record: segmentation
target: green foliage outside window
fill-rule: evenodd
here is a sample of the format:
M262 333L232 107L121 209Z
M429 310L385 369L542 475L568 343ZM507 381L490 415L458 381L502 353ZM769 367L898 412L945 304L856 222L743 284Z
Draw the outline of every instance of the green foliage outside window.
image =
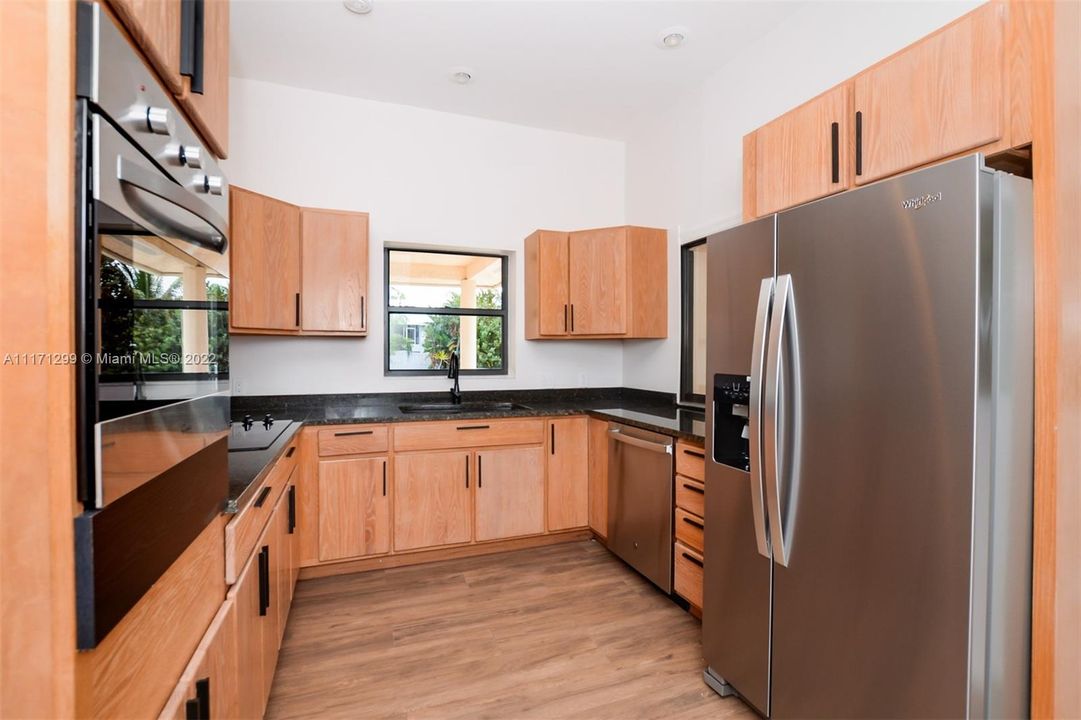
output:
M424 352L429 356L431 369L444 369L448 367L449 359L452 352L457 349L460 330L460 316L448 315L434 315L425 329L423 344ZM500 317L477 317L477 369L493 369L502 367L502 334ZM493 289L483 289L478 292L476 298L476 307L480 309L498 309L497 294ZM446 307L461 307L461 293L454 293Z

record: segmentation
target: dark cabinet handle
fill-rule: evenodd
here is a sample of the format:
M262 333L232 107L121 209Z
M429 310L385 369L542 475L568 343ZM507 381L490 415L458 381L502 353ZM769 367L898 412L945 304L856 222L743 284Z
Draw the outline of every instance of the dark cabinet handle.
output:
M199 703L198 699L193 698L187 700L185 704L185 720L201 720Z
M702 459L705 457L704 452L697 451L688 449L683 449L683 453L690 456Z
M470 482L469 478L470 468L469 458L468 454L465 458L465 484L466 488L469 488L469 482Z
M289 488L288 499L288 534L294 534L296 523L296 486L292 484Z
M568 305L564 303L564 332L567 332L568 328Z
M682 521L696 528L700 529L704 529L704 525L697 521L687 517L683 517Z
M268 485L263 488L254 503L255 508L262 507L265 503L271 491L272 487Z
M550 444L550 449L551 455L555 456L555 447L556 443L555 436L555 427L554 422L550 424L551 441Z
M285 457L287 458L291 458L295 452L296 448L296 446L291 446L287 451Z
M360 304L361 316L361 328L366 330L366 320L365 297L361 296Z
M574 305L570 303L570 329L573 333L574 329Z
M862 175L862 112L857 111L855 115L855 173L857 176Z
M382 495L385 497L387 493L387 463L384 459L382 469Z
M482 456L478 454L477 459L478 470L477 483L478 488L483 488L482 471Z
M259 615L265 617L270 606L269 562L269 546L263 546L260 551L258 558L259 586Z
M334 435L336 437L357 436L364 435L370 435L374 434L374 430L365 430L361 431L355 431L335 432Z
M489 429L491 425L472 425L468 426L457 426L456 429L460 431L465 430L470 430Z
M700 488L694 485L688 484L683 482L682 487L692 492L704 495L704 488Z
M200 720L210 720L211 716L210 709L210 678L206 677L196 681L195 687L196 691L196 698L200 711Z
M204 0L182 0L181 9L181 37L180 74L190 78L190 88L192 93L201 95L204 91L204 78L205 16Z
M295 323L297 327L300 327L301 322L300 311L300 304L301 300L299 292L295 294Z
M682 552L682 557L687 560L700 567L704 567L703 561L685 552Z
M832 183L837 183L840 181L839 152L839 125L836 121L831 124L831 151L832 173Z

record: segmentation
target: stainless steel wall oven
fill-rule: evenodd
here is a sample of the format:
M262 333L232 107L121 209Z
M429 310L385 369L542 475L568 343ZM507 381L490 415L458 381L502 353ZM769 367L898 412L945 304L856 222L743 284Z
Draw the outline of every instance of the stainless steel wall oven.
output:
M76 343L79 356L77 426L79 497L86 511L76 519L78 641L81 648L94 647L225 505L228 485L228 188L215 161L122 33L97 4L79 3L77 12L76 163Z

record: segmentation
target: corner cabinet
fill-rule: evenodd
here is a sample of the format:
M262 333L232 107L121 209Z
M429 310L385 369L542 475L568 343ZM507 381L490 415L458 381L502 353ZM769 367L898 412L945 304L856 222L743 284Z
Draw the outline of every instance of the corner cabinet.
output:
M663 338L667 336L667 234L665 230L628 226L569 232L538 230L525 240L525 265L526 339Z
M743 219L750 220L867 183L970 152L1025 154L1022 148L1033 140L1026 106L1032 90L1022 69L1033 53L1031 33L1025 31L1025 4L992 0L744 137L743 174Z
M242 334L365 336L367 331L368 248L368 213L303 208L241 188L232 187L230 209L232 233L230 247L231 269L230 330Z

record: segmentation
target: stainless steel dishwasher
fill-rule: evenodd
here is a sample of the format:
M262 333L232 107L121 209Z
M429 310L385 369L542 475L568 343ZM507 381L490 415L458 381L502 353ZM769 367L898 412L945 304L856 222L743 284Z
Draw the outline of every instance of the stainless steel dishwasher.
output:
M608 435L608 548L663 590L670 593L672 588L673 439L667 436L616 423L609 423Z

